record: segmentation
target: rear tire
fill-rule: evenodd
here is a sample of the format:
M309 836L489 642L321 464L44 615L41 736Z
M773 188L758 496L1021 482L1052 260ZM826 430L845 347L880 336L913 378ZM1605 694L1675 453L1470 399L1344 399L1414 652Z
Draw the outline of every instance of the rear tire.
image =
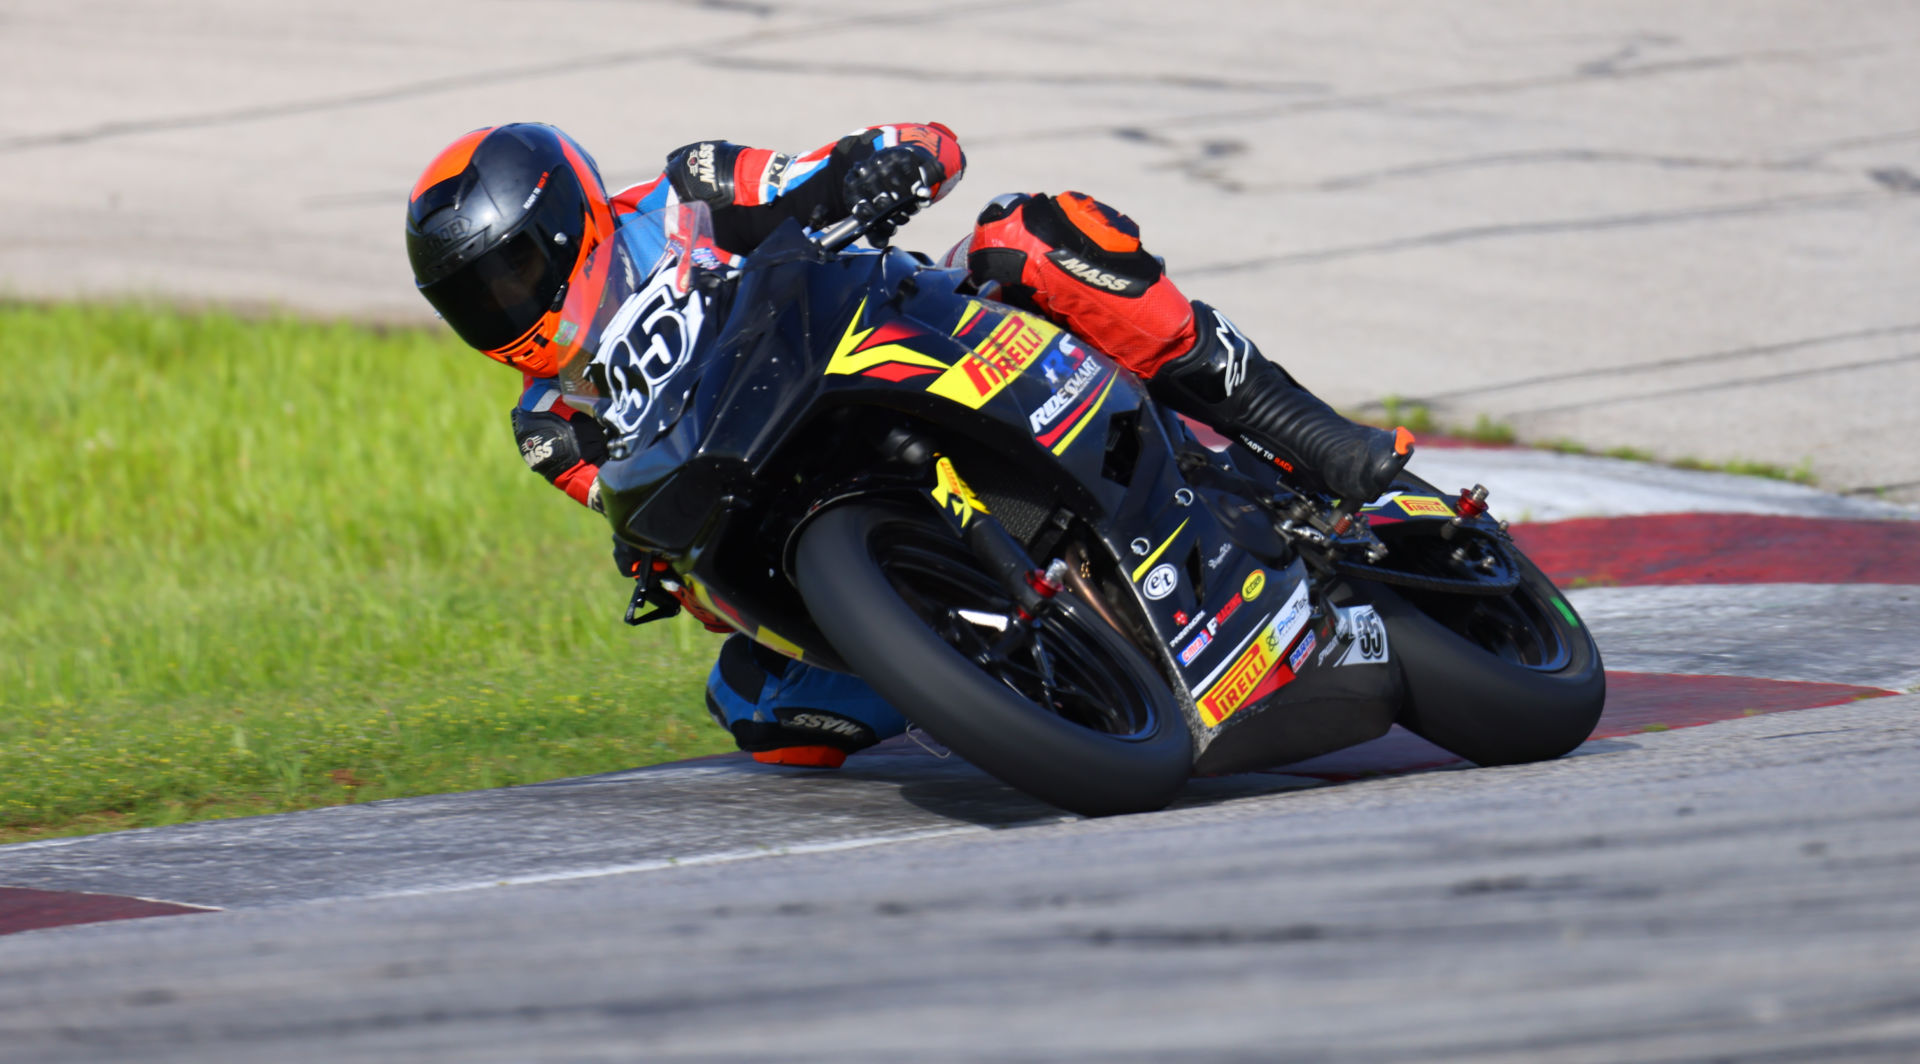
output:
M1425 600L1418 594L1401 595L1375 585L1374 603L1389 627L1392 652L1399 658L1406 687L1406 705L1398 722L1413 732L1467 760L1486 767L1559 758L1585 742L1598 723L1605 699L1605 676L1598 648L1570 605L1540 570L1516 551L1521 574L1519 586L1509 595L1486 600L1441 595Z
M992 617L1013 617L1014 602L940 519L907 508L852 501L819 514L803 531L796 553L798 587L814 620L854 670L896 709L970 762L1012 786L1061 808L1092 817L1165 807L1191 771L1191 741L1181 712L1157 670L1087 605L1063 590L1029 629L1012 622L995 630Z

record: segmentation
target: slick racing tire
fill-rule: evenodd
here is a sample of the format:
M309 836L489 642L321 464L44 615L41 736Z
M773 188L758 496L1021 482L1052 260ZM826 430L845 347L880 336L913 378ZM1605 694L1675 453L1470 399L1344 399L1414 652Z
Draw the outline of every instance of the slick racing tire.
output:
M1580 746L1595 730L1605 698L1605 678L1599 649L1571 606L1539 569L1515 551L1521 574L1518 588L1497 598L1426 594L1376 586L1375 603L1388 627L1392 654L1399 660L1407 696L1399 723L1424 738L1483 767L1554 759Z
M1160 673L1086 604L1062 590L1031 623L1021 622L1013 599L939 517L902 506L850 501L822 513L805 528L796 550L797 582L811 616L850 666L901 713L968 761L1017 789L1076 814L1099 816L1160 809L1170 801L1191 772L1191 741L1181 712Z

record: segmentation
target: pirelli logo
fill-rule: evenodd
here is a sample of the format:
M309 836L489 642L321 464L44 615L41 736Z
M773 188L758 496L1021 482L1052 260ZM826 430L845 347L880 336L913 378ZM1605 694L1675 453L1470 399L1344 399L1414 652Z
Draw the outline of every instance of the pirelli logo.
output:
M1196 689L1198 710L1207 727L1215 727L1247 705L1274 692L1295 678L1293 672L1282 661L1282 654L1306 628L1312 616L1305 581L1300 581L1283 606L1228 666L1218 670ZM1250 576L1247 586L1254 594L1243 593L1242 601L1250 601L1259 594ZM1265 584L1264 574L1257 570L1254 574Z
M978 409L1002 390L1036 360L1060 334L1060 329L1039 319L1018 313L1010 313L965 357L944 372L929 386L928 391L970 408Z
M1207 726L1217 726L1248 702L1266 677L1279 663L1281 651L1280 633L1277 627L1269 626L1252 643L1197 704Z
M1453 517L1453 511L1446 503L1437 497L1407 496L1402 495L1394 499L1400 509L1408 515L1423 517Z

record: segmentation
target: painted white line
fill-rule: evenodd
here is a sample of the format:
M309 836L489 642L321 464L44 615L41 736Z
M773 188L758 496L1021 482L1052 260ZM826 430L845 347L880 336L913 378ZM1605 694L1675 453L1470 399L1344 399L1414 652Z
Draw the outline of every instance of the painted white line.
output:
M327 900L361 900L445 894L505 887L572 881L672 868L725 863L778 856L846 851L894 843L989 832L997 829L979 825L958 826L840 840L698 854L605 866L599 866L422 887L363 895L345 895ZM1032 823L1046 823L1079 819L1070 815L1057 818L1043 818Z

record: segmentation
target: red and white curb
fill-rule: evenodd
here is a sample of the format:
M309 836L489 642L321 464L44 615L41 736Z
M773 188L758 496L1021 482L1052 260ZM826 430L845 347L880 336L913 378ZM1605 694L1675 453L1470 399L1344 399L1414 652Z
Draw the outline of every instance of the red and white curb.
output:
M1595 740L1764 713L1821 707L1920 688L1920 524L1914 511L1882 502L1838 496L1787 482L1556 452L1429 445L1416 456L1412 470L1447 491L1484 483L1494 514L1512 520L1516 542L1563 589L1597 639L1608 670L1608 700ZM1351 779L1461 763L1445 752L1399 729L1381 740L1276 771L1323 779Z

